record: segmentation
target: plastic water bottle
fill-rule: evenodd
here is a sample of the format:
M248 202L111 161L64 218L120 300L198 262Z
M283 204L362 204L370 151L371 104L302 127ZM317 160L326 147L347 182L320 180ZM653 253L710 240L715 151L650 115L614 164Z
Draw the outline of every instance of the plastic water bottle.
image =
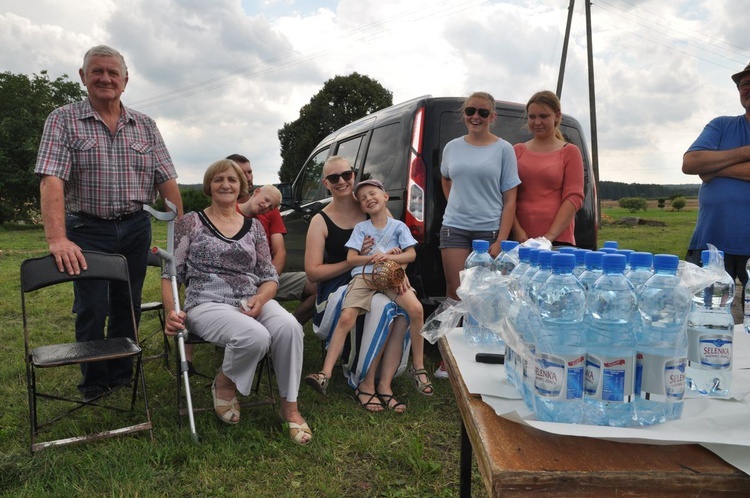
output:
M541 250L536 248L532 248L529 252L529 265L527 269L523 274L524 275L519 276L518 283L521 290L524 294L526 292L526 288L530 279L539 269L539 264L538 257Z
M632 252L629 257L630 265L630 270L626 272L626 276L636 289L648 280L653 274L652 265L653 267L653 254L646 252Z
M603 245L603 248L607 248L618 249L619 247L619 243L616 241L605 241Z
M501 242L501 251L495 259L494 264L495 270L502 275L510 275L513 270L518 263L517 253L510 252L520 244L517 241L505 240Z
M634 250L630 249L617 249L617 251L613 254L620 254L625 256L626 258L626 267L625 272L628 272L630 269L630 255L635 252Z
M584 289L572 273L575 263L574 255L557 253L552 256L552 274L539 289L538 296L539 310L543 326L536 339L534 393L534 411L538 420L569 423L581 423L583 414L583 400L584 374L586 350L585 339L582 329L582 323L586 307L586 297Z
M555 253L554 251L542 250L538 254L538 260L539 268L529 280L526 286L526 294L531 302L535 304L537 303L537 298L538 290L549 277L552 273L551 262L551 258Z
M603 275L587 290L587 307L584 324L587 352L585 379L585 421L590 424L621 427L635 425L634 401L636 350L635 322L634 317L638 311L637 299L633 285L624 275L626 260L624 255L615 254L602 256Z
M602 274L602 258L606 253L599 251L590 251L584 256L585 265L585 269L578 278L586 291Z
M464 337L468 343L483 351L504 350L504 345L497 335L491 330L481 325L471 314L467 313L463 325ZM473 250L467 258L465 262L465 269L476 267L483 267L492 270L494 269L494 261L488 252L489 246L489 242L485 240L472 240L472 246Z
M732 376L733 341L734 321L731 311L735 288L734 280L725 270L722 260L711 261L711 251L704 250L702 254L703 267L711 269L721 276L712 284L693 295L693 305L688 320L688 347L687 388L711 396L726 396L731 386Z
M691 305L691 295L686 286L682 284L676 274L679 261L677 256L657 253L654 257L654 274L636 291L641 319L641 327L637 332L636 397L635 406L637 422L641 425L650 425L679 418L682 414L687 358L687 319Z
M608 254L613 254L617 252L619 250L618 249L611 247L603 247L599 249L597 250Z
M748 284L744 286L744 320L743 322L745 333L750 333L750 281L749 279ZM746 271L750 280L750 260L750 259L747 260L746 267Z
M518 249L518 254L519 262L516 266L511 272L511 276L517 283L521 278L522 274L528 269L529 265L529 255L531 248L524 246L520 246Z
M585 266L585 254L592 251L585 249L575 249L573 253L576 259L576 265L573 271L574 276L580 279L581 274L585 271L586 267Z

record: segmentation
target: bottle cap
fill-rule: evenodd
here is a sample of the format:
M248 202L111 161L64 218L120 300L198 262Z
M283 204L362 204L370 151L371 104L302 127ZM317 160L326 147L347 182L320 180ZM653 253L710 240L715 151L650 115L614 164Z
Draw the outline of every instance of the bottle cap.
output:
M653 256L654 271L663 271L676 272L679 264L679 259L676 255L666 254L657 254Z
M631 268L646 268L650 269L653 264L653 255L648 252L634 252L629 255L629 260Z
M529 261L529 255L531 248L526 246L522 246L518 248L519 261L528 263Z
M585 262L585 255L587 252L591 252L590 250L586 249L575 249L573 253L576 258L576 265L579 266L584 266Z
M612 248L616 249L620 246L619 245L617 241L605 241L603 247L606 248Z
M556 250L561 253L566 253L573 254L575 250L575 248L574 247L564 246L565 247L560 247Z
M588 251L584 256L584 260L585 266L587 270L594 270L601 269L602 259L605 253L601 251Z
M540 249L532 248L529 252L529 261L531 265L538 265L538 258L539 254L541 251Z
M626 256L622 254L604 254L602 257L602 268L605 273L623 273L626 266L627 260Z
M551 269L551 259L554 254L557 254L553 251L541 250L538 256L538 261L540 268L545 269Z
M502 252L508 252L512 250L514 248L520 244L516 241L508 240L505 240L501 241L501 248Z
M575 266L575 257L573 254L559 253L551 252L550 257L552 270L558 272L571 272Z
M481 252L483 251L487 251L490 245L488 241L480 239L477 239L472 241L472 250Z
M701 253L701 261L703 265L704 266L705 266L710 263L711 250L703 250ZM723 257L724 257L724 251L718 250L719 254Z

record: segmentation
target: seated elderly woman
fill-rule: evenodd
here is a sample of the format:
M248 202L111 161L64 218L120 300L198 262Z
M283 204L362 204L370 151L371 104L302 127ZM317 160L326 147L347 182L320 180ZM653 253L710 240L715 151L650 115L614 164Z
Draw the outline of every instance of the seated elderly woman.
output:
M167 308L166 334L174 335L185 327L205 340L224 348L224 356L221 368L213 381L212 390L215 412L224 423L235 424L239 422L240 412L236 391L249 395L257 363L270 351L281 399L281 415L288 425L290 438L297 444L306 445L312 440L312 432L298 410L297 399L303 356L303 330L295 318L273 299L277 288L278 276L273 266L264 230L257 220L244 218L236 209L237 197L247 193L248 188L245 176L237 165L229 160L220 160L210 165L204 175L203 192L212 198L210 206L200 212L190 212L176 222L174 252L178 284L186 284L184 309L179 315ZM172 291L166 272L162 277L162 296L166 307L172 307ZM279 197L277 189L270 187L274 197Z

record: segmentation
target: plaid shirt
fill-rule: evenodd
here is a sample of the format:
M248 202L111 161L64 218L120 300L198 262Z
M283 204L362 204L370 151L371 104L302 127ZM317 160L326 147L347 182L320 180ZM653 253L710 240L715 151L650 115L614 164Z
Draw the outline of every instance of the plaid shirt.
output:
M170 155L154 121L147 116L122 105L122 112L114 136L87 99L55 109L46 120L37 158L35 173L39 175L52 175L65 181L65 197L66 213L83 213L100 218L110 219L142 209L142 205L154 202L157 194L155 186L177 177Z

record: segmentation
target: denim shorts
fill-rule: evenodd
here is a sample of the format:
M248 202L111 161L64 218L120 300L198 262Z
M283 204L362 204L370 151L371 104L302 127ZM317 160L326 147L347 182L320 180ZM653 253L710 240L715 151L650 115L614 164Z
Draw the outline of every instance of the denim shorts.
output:
M446 226L441 226L440 235L439 249L458 248L471 250L473 240L487 240L490 244L495 243L498 235L498 230L490 231L472 231Z

